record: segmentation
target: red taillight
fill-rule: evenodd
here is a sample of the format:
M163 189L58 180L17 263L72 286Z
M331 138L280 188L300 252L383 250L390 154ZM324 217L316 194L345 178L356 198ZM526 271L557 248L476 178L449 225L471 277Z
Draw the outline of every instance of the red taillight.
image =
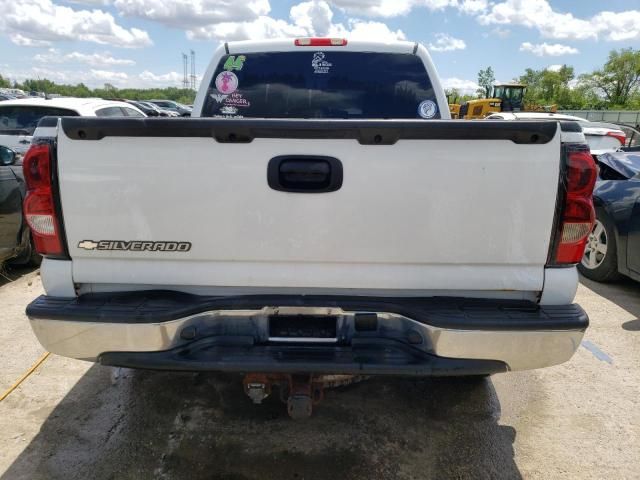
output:
M30 147L23 160L23 169L27 190L23 208L25 218L31 230L34 243L37 252L43 255L62 255L64 251L61 239L59 222L56 213L53 195L50 148L48 144L38 144Z
M605 134L608 136L615 138L620 142L621 146L624 146L626 141L626 135L624 132L620 131L610 131Z
M347 40L343 38L334 38L316 37L311 38L299 38L294 41L295 46L347 46Z
M567 156L564 186L565 188L564 202L560 224L559 236L556 240L556 244L552 259L553 265L574 264L579 262L582 258L586 242L595 220L595 214L592 197L594 187L597 175L596 165L588 149L570 147Z

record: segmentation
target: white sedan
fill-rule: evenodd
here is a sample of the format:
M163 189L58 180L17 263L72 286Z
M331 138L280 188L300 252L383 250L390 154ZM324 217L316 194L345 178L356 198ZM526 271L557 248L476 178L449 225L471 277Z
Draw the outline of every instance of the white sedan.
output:
M36 97L22 99L10 100L0 102L0 145L7 147L20 154L27 150L31 142L32 135L40 119L46 116L64 116L147 117L144 113L133 105L124 102L104 100L97 98L80 98L62 97L47 99Z
M606 123L592 122L580 117L555 113L531 112L502 112L489 115L485 119L492 120L544 120L548 119L574 121L578 122L582 128L586 140L589 145L592 154L597 155L615 151L626 144L626 133L616 125Z

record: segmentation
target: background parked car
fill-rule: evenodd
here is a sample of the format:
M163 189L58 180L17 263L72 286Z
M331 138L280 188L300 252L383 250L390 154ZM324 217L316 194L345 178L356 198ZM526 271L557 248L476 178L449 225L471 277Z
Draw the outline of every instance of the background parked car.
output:
M25 98L27 97L26 93L22 90L21 89L9 88L0 88L0 94L8 95L14 98Z
M191 115L192 109L184 105L174 101L170 100L150 100L149 102L153 103L164 109L177 112L181 116L187 117Z
M127 103L134 106L143 112L146 116L151 117L155 117L160 116L160 113L155 109L151 107L143 102L131 100L123 100Z
M0 144L8 147L20 154L25 152L30 144L33 132L41 118L45 116L114 116L145 117L146 115L138 108L125 102L111 101L93 98L71 98L63 97L52 99L46 99L37 97L27 99L9 100L0 103Z
M618 126L613 124L598 122L590 122L581 117L555 113L537 112L502 112L487 116L486 119L491 120L543 120L547 119L575 121L580 124L592 154L597 155L604 153L615 151L626 143L626 133Z
M636 128L623 124L615 124L617 128L618 128L624 132L626 136L626 139L624 147L625 151L629 151L632 149L636 149L640 150L640 131Z
M0 93L0 101L11 100L16 98L12 96L10 96L12 95Z
M595 155L615 151L626 144L626 134L618 125L602 122L591 122L583 120L578 122L581 126L586 139L590 147L591 153Z
M16 152L4 146L0 146L0 266L10 259L12 263L38 265L42 259L33 248L29 229L22 216L22 204L26 191L22 170L21 158Z
M591 279L603 282L616 280L623 274L640 282L640 154L635 153L615 152L601 155L596 158L599 169L598 179L594 191L594 202L596 209L596 222L588 240L584 256L578 267L581 273Z
M157 113L158 111L159 116L166 117L180 117L179 113L175 111L169 110L164 109L153 103L145 101L138 102L141 103L145 105L149 108L154 109Z

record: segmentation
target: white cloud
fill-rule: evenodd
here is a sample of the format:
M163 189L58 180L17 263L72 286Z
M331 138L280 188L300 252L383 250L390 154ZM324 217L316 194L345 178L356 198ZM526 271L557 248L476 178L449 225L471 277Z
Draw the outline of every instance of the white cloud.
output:
M412 3L416 6L423 6L429 9L434 10L439 10L443 9L447 7L457 7L461 3L457 0L414 0ZM468 4L471 0L467 0Z
M331 29L332 23L333 13L326 1L307 1L293 6L290 10L290 17L294 24L305 29L310 32L327 32Z
M91 6L107 6L111 4L111 0L66 0L67 2L68 3L84 5Z
M152 44L147 32L136 28L127 29L119 25L111 14L98 9L88 10L76 10L66 6L56 5L50 0L2 0L0 4L2 12L0 16L0 33L6 34L14 44L25 46L45 46L57 41L85 41L122 47L144 47Z
M347 13L372 17L390 17L408 14L416 3L416 0L331 0L331 4L334 5ZM444 0L447 4L449 0Z
M178 86L182 86L183 78L183 74L174 71L163 74L155 74L147 70L146 70L141 73L133 80L133 84L130 86L141 87L157 87ZM200 80L200 77L197 78L197 84Z
M359 40L375 40L383 42L388 42L398 40L405 40L406 36L402 30L393 31L385 24L380 22L355 20L351 19L348 23L348 28L342 32L342 24L334 25L334 30L330 32L330 36L345 36L350 39Z
M444 52L458 50L462 50L466 48L466 44L462 39L458 39L444 33L436 33L436 42L428 45L430 50L438 52Z
M277 20L267 16L262 16L252 21L244 22L227 22L201 27L194 28L187 31L187 37L190 39L204 39L235 40L256 39L254 40L283 37L308 36L308 31L301 27L290 24L283 20Z
M591 21L592 25L605 35L605 39L613 41L636 40L640 40L640 10L635 11L615 12L604 11L594 16Z
M480 87L476 82L470 80L466 80L455 77L445 78L441 80L444 89L452 89L454 88L463 94L472 94L476 92Z
M34 47L43 47L51 45L51 41L33 39L33 38L26 37L18 33L14 33L10 40L15 44L19 46Z
M640 39L640 11L636 10L615 13L606 11L601 12L589 19L576 18L572 13L562 13L554 10L547 0L507 0L493 4L487 12L477 17L480 23L486 25L496 24L501 25L518 25L537 29L543 37L558 39L571 39L575 40L596 39L602 34L605 39L614 41Z
M545 43L539 44L533 44L529 42L523 42L520 47L520 51L530 52L537 56L559 56L579 53L579 50L570 46L559 44L549 44Z
M260 39L303 36L346 36L352 39L374 39L382 41L402 40L406 38L404 33L400 30L392 31L386 24L378 22L349 19L346 25L332 22L333 13L328 3L323 0L311 0L293 6L290 11L290 18L291 22L266 16L261 16L252 21L236 22L226 22L194 28L187 32L188 37L194 39L220 39L231 40Z
M186 30L188 38L223 38L228 35L232 39L253 37L258 38L299 35L301 31L329 32L333 16L330 5L335 6L347 14L371 17L393 17L405 15L418 8L437 11L449 8L474 17L483 25L506 25L523 26L537 29L545 38L584 40L602 36L608 40L631 40L640 38L640 11L613 12L603 11L589 19L554 10L548 0L320 0L304 1L291 7L290 21L270 16L271 6L267 0L72 0L75 3L94 5L112 4L121 15L141 18L157 22L167 26ZM509 30L497 28L492 32L503 38L507 37ZM17 0L21 2L51 2L51 0Z
M178 83L183 80L183 76L176 72L170 72L166 74L157 75L145 69L139 76L143 80L156 83Z
M507 25L522 26L537 29L543 37L557 39L571 39L575 40L596 39L600 36L611 41L636 40L640 39L640 10L630 10L622 12L603 11L590 18L579 18L570 13L555 10L547 0L364 0L330 0L331 4L350 14L378 17L390 17L406 15L416 8L426 8L430 10L440 10L451 8L475 17L483 25Z
M487 10L488 5L488 1L484 0L464 0L456 6L463 12L469 14L479 14Z
M129 73L118 71L102 69L70 70L41 67L33 67L24 71L12 72L5 76L13 80L22 81L26 79L41 78L46 78L58 83L73 84L83 83L91 88L102 88L106 82L120 88L146 88L157 87L161 88L170 86L177 87L182 86L183 74L173 71L162 74L158 74L145 70L140 73ZM196 82L202 80L199 75Z
M553 10L547 0L507 0L493 5L488 12L478 17L479 23L487 25L493 24L516 25L537 28L543 36L553 38L565 38L577 39L596 38L597 34L592 30L589 22L575 17L569 13L559 13Z
M106 83L110 83L117 86L124 86L130 77L124 72L118 72L95 69L76 71L72 71L39 67L33 67L26 71L9 73L7 76L13 80L22 81L26 79L39 78L46 78L58 83L69 84L74 84L83 83L91 87L99 87Z
M105 71L107 70L90 69L89 74L91 79L98 82L102 81L106 83L110 83L116 85L122 85L126 83L129 79L129 75L123 72Z
M239 22L252 21L271 12L269 0L176 0L172 1L162 0L114 0L113 3L120 13L127 16L133 16L155 21L171 27L189 29L230 22Z
M135 61L127 59L120 59L114 57L108 52L88 54L77 52L73 52L62 54L59 50L51 48L46 53L38 54L33 57L36 62L49 64L54 63L82 63L94 66L128 66L135 65Z
M362 15L372 17L391 17L405 15L409 13L413 8L419 7L426 8L433 11L448 8L455 8L467 14L477 14L486 10L488 4L488 0L331 0L330 3L350 14Z
M558 64L552 64L547 67L546 70L554 72L557 72L561 70L563 66L564 65Z

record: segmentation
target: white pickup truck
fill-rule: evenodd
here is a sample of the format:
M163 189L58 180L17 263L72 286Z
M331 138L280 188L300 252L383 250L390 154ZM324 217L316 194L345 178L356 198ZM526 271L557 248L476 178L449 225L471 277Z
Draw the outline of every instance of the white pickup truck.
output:
M293 40L225 43L216 51L204 77L191 119L50 117L41 122L24 163L29 192L24 209L39 251L44 257L41 273L46 293L26 308L33 330L45 348L60 355L122 367L195 371L244 372L246 391L256 403L270 393L273 382L288 388L291 413L309 408L325 375L359 375L468 376L544 367L568 361L576 350L588 325L588 315L573 302L578 280L576 269L594 220L591 196L597 171L577 123L552 121L452 121L438 76L426 48L413 42L378 43L308 38Z

